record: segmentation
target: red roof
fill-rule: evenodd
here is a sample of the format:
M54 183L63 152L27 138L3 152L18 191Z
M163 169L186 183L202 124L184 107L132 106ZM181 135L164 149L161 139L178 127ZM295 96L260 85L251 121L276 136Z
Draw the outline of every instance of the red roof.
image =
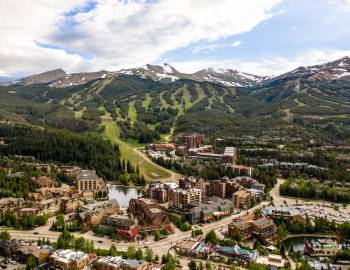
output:
M121 229L116 229L117 233L123 234L127 234L131 237L136 237L139 233L139 229L135 227L130 228L129 230Z

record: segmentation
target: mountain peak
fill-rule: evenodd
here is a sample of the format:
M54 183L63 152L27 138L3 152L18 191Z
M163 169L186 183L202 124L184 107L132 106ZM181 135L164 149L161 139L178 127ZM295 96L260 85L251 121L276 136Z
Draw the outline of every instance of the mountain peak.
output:
M67 75L67 74L63 69L60 68L52 70L37 74L32 75L28 77L24 78L20 80L20 84L29 85L34 84L49 83L53 81L63 77Z

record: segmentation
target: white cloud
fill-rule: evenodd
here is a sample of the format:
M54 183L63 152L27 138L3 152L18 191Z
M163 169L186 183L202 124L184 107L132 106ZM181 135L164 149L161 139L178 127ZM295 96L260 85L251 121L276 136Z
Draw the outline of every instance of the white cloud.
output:
M329 0L329 3L335 6L340 10L346 12L350 12L350 0Z
M242 43L242 41L233 41L235 42L231 43L231 47L237 47L241 45Z
M218 50L218 49L222 47L222 45L216 44L207 44L209 45L200 46L196 46L192 51L192 53L197 54L195 53L204 52L206 53L210 52L214 52Z
M144 0L96 0L96 6L91 10L73 14L67 19L65 14L88 3L88 0L63 1L27 0L2 0L0 3L1 29L0 52L0 76L26 72L37 72L52 68L61 67L69 71L108 69L114 70L119 68L135 66L156 61L165 53L203 40L211 42L237 34L249 31L262 22L273 16L272 9L282 0L222 0L218 1L206 0L162 0L148 2ZM42 43L50 44L92 56L87 60L78 54L71 54L62 49L42 48L35 41Z
M253 61L244 61L236 58L219 61L221 60L210 59L193 61L173 62L172 65L179 70L183 72L187 72L191 73L203 68L204 67L229 68L238 70L258 75L278 75L292 70L298 67L321 64L338 59L342 57L350 55L350 50L308 50L298 54L295 56L290 58L277 56L262 57Z

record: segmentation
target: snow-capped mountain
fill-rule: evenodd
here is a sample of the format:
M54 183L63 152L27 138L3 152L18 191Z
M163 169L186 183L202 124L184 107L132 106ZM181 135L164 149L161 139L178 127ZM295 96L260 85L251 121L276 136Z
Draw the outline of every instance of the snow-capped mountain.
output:
M266 80L266 82L271 81L282 80L305 79L313 81L321 81L338 79L342 79L349 80L350 78L350 57L343 57L343 58L330 62L324 64L304 67L300 67L296 69L281 75L274 77L269 80Z
M130 69L125 69L118 72L122 74L132 75L136 75L144 77L149 77L155 80L166 81L175 81L179 79L190 79L200 81L206 81L220 84L221 85L229 87L249 87L254 85L263 80L263 77L258 76L229 69L224 69L210 68L201 70L192 74L182 73L177 70L173 67L166 63L162 65L146 65L140 68Z
M159 65L154 65L148 64L138 68L124 69L115 72L103 71L67 74L64 70L58 69L30 76L19 80L19 84L25 85L43 83L48 83L53 87L66 87L74 85L84 84L92 80L101 79L109 77L124 75L131 75L138 76L142 78L150 78L156 81L169 82L173 82L182 79L189 79L199 81L205 81L214 83L228 87L246 87L263 86L280 81L299 80L323 81L330 80L350 80L350 57L345 57L334 61L319 65L304 67L300 67L296 69L278 76L270 77L263 77L230 69L212 68L203 69L191 74L183 73L166 63Z
M209 69L204 69L192 74L197 80L207 81L220 84L225 86L232 87L249 87L253 86L262 81L265 78L251 74L242 72L235 70L230 69L212 68L207 68Z
M144 78L148 77L154 79L154 80L165 81L170 81L172 82L184 77L183 74L178 71L167 63L165 63L161 65L154 65L148 64L144 66L139 68L125 69L118 71L119 74L134 75L136 75Z

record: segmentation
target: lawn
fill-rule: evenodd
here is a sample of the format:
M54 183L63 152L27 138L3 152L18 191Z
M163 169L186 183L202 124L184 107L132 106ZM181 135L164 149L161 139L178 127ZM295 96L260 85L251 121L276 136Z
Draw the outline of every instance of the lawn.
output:
M119 145L121 151L122 159L127 159L134 165L138 165L141 173L145 176L146 180L152 180L152 173L159 175L163 178L169 178L171 175L164 169L144 159L141 155L137 153L136 149L131 146L119 138L119 131L115 123L113 122L111 123L104 123L104 130L103 137L109 140L113 143Z

